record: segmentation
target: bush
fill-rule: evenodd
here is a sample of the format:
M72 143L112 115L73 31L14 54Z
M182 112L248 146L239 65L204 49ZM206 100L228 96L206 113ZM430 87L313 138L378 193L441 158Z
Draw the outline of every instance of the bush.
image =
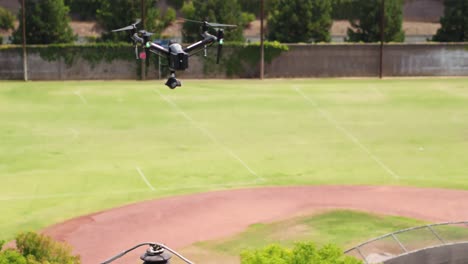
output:
M259 250L245 251L241 253L241 264L308 264L312 263L329 264L361 264L362 262L352 257L346 256L343 253L341 249L333 245L326 245L319 249L312 243L296 243L293 249L288 249L278 245L271 245Z
M28 232L19 234L16 238L16 243L19 253L28 259L28 262L46 263L55 264L77 264L81 262L79 256L72 255L72 250L70 246L65 244L54 241L51 237L43 235L38 234L33 232Z

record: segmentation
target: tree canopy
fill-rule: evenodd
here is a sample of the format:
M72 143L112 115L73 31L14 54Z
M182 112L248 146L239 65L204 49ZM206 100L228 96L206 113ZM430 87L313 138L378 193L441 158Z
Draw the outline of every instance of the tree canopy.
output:
M225 1L227 0L194 0L185 2L182 12L185 18L195 20L204 20L212 22L237 25L237 28L231 29L225 31L225 39L231 41L243 41L243 28L249 22L244 20L245 18L242 14L241 7L237 0ZM184 42L193 42L200 39L200 24L186 21L183 26L182 34Z
M65 43L70 43L74 41L76 37L74 35L72 29L69 24L70 20L69 15L69 8L65 5L63 0L44 0L40 1L27 1L25 12L27 17L26 22L26 40L28 44L42 44ZM22 42L22 11L20 8L18 17L19 17L20 24L18 28L13 34L13 43L18 44Z
M10 249L2 250L3 243L0 240L0 264L77 264L81 263L80 256L74 255L72 253L72 248L67 244L54 241L51 237L31 232L23 233L16 236L16 243L17 249Z
M331 5L330 1L316 0L277 0L271 8L268 21L268 39L272 41L277 41L286 43L303 42L330 42L330 28L332 24L331 13Z
M14 29L14 22L15 18L13 14L8 10L2 7L0 7L0 29L1 29L5 30Z
M355 0L355 5L358 6L357 11L357 19L350 19L350 22L353 28L349 28L347 33L348 37L347 41L352 42L376 42L380 41L380 28L382 12L381 11L381 6L382 0L371 1L367 0ZM403 42L405 38L404 31L402 30L403 12L403 0L393 0L389 1L385 1L384 40L386 42Z
M447 42L459 42L468 41L468 1L464 0L445 0L444 3L445 8L444 11L444 16L440 20L441 27L433 38L434 41Z

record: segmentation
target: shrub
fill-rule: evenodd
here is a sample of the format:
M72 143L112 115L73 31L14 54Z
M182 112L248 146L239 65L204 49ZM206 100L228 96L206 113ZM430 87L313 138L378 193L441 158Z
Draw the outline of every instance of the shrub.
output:
M308 264L312 263L329 264L360 264L362 262L352 257L346 256L343 253L341 249L333 245L326 245L319 249L312 243L296 243L293 249L288 249L278 245L271 245L259 250L245 251L241 253L241 264Z
M43 235L38 234L33 232L28 232L19 234L16 238L16 243L19 253L27 258L29 263L30 262L57 264L76 264L80 263L80 257L78 256L72 255L72 250L69 245L54 241L51 237Z

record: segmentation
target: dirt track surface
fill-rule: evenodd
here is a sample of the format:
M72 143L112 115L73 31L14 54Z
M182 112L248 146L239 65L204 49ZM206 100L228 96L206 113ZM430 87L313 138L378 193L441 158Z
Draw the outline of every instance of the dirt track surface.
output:
M352 209L387 215L396 215L438 222L468 220L468 191L381 186L305 186L301 187L271 187L221 191L153 200L130 205L70 220L45 229L44 233L72 245L75 253L80 254L84 264L101 262L139 243L151 241L163 243L173 248L182 248L195 242L220 238L241 232L251 224L262 222L269 222L286 219L302 214L306 214L325 209L334 208ZM138 256L146 249L143 247L112 263L138 263Z

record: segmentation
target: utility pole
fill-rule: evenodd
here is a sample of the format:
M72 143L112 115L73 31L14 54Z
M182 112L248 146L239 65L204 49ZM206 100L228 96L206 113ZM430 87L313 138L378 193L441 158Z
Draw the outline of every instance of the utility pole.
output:
M26 23L25 14L25 0L22 0L22 39L23 59L23 65L24 81L28 81L28 72L27 61L26 42L26 28L25 21Z
M380 31L380 67L379 76L381 80L383 77L383 62L384 45L384 41L385 15L385 0L381 0L381 12Z
M261 0L260 3L260 79L263 80L264 78L264 0Z
M141 59L140 58L141 62L141 76L142 80L146 80L146 60L150 59L148 58L143 59L145 60ZM144 30L145 28L145 0L141 0L141 14L142 26ZM146 47L143 47L143 52L145 48L146 50ZM145 44L146 46L146 43Z

